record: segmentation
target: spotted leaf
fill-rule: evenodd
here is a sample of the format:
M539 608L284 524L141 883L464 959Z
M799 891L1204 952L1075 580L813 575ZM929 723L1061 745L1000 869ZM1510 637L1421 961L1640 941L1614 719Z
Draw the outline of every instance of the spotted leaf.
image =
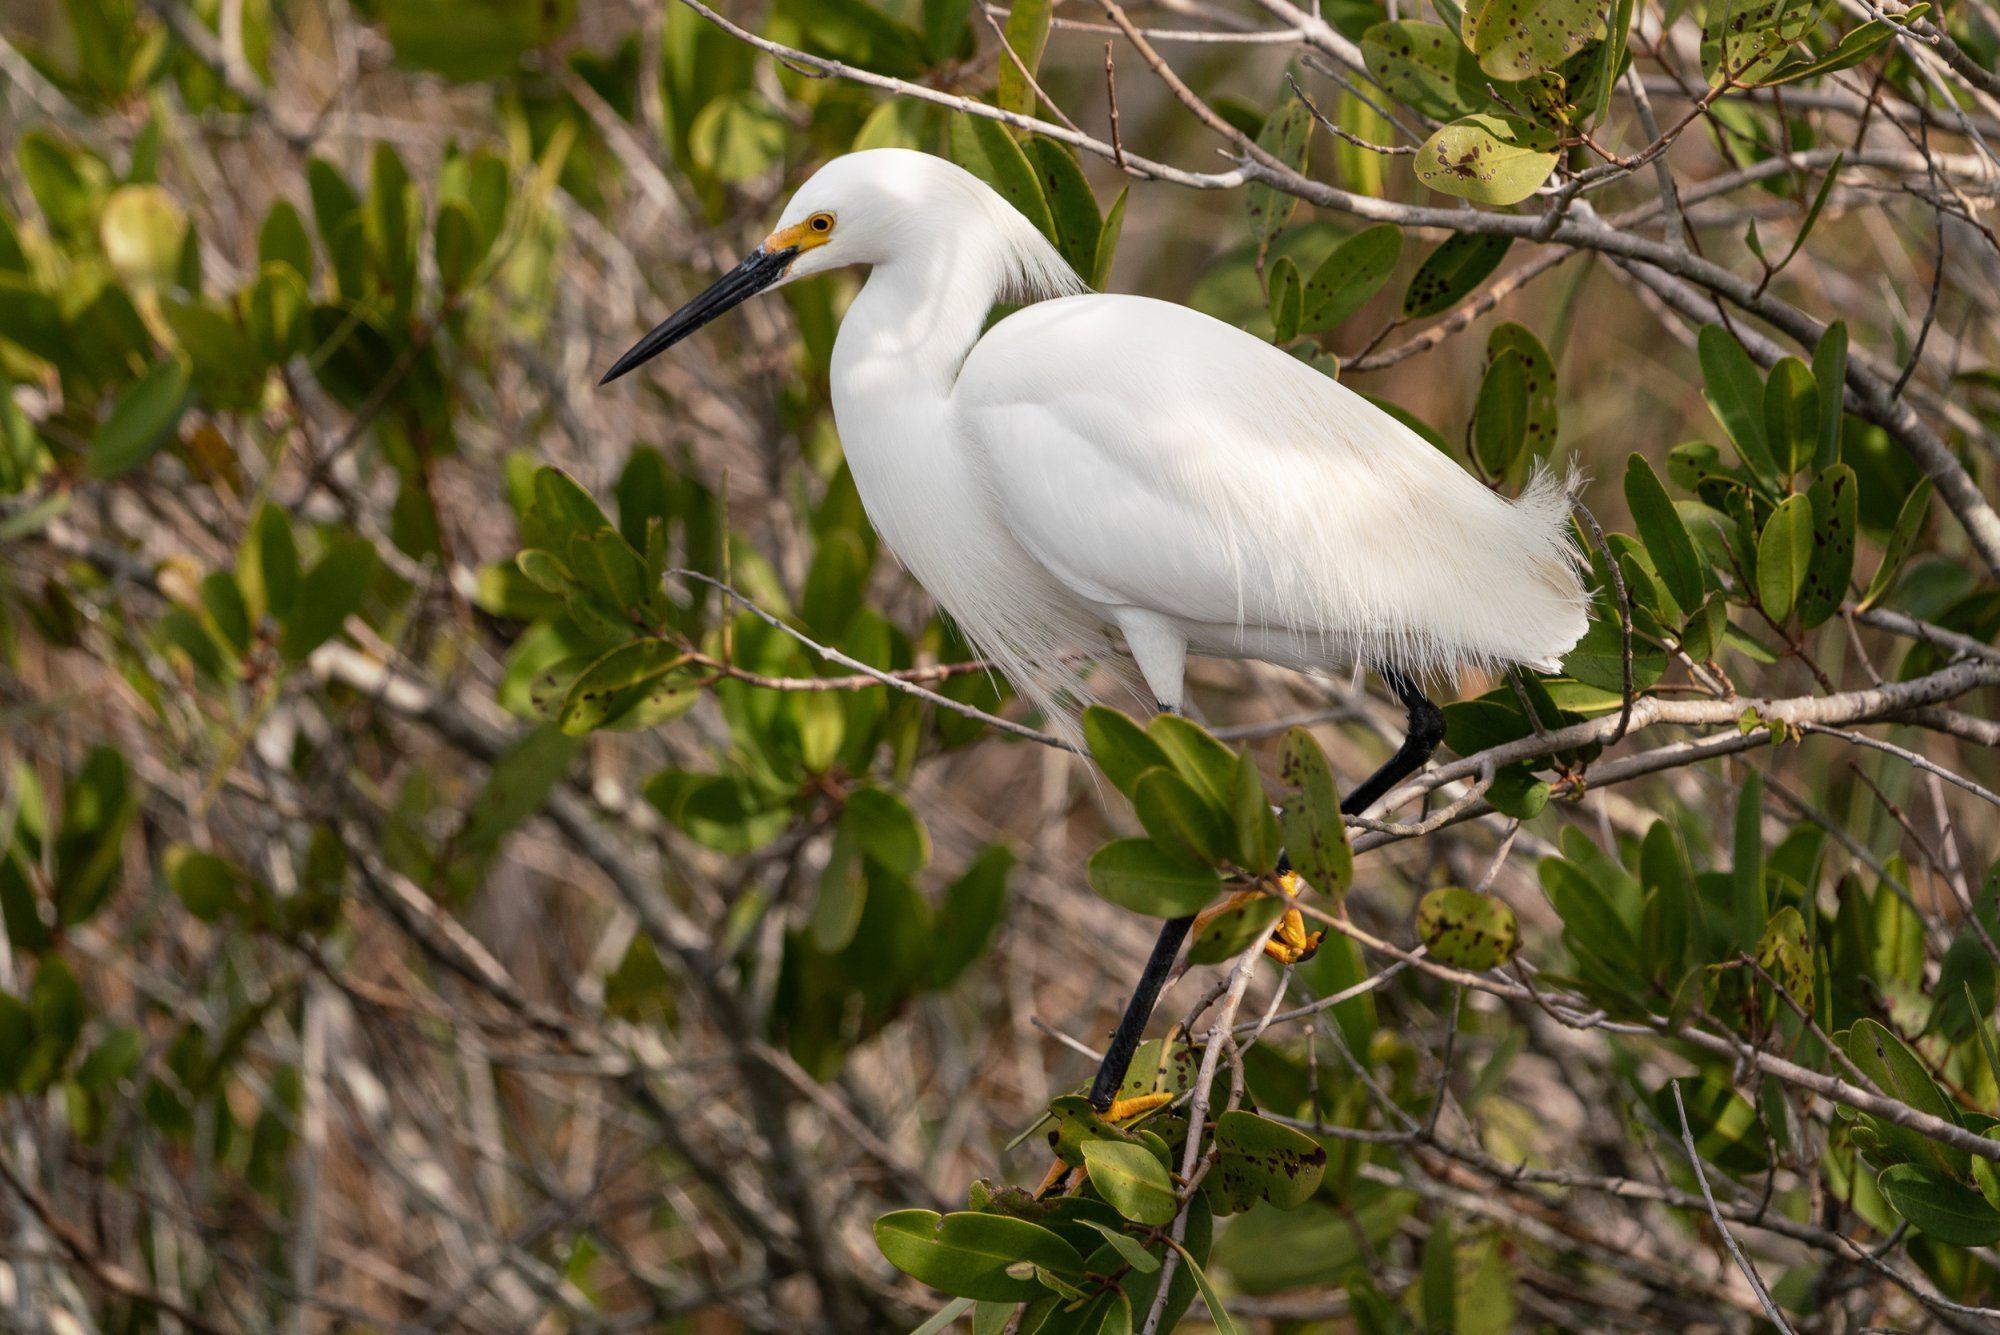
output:
M1503 900L1455 887L1445 887L1429 892L1421 902L1417 914L1417 932L1432 957L1449 966L1475 971L1493 968L1510 958L1519 944L1518 925L1513 911Z
M1414 168L1419 180L1434 191L1483 203L1507 206L1529 197L1552 173L1557 159L1553 136L1527 122L1511 116L1474 114L1441 127L1419 150Z

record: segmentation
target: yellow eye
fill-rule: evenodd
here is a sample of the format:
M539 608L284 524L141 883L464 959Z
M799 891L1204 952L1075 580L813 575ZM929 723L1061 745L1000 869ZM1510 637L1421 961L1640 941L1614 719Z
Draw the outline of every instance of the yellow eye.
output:
M806 223L813 233L824 234L832 230L834 223L834 216L823 212L812 215Z

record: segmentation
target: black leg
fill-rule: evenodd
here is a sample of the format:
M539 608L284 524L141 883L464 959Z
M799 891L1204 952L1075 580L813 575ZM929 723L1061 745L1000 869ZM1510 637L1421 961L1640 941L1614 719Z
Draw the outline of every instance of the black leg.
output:
M1166 921L1092 1083L1089 1097L1093 1106L1101 1112L1109 1108L1114 1099L1194 919L1190 917ZM1342 800L1341 809L1346 814L1360 813L1428 761L1444 736L1444 715L1415 682L1395 671L1384 673L1387 684L1408 712L1408 733L1395 754ZM1280 870L1289 867L1281 852Z
M1167 920L1156 940L1136 988L1117 1027L1092 1083L1089 1095L1091 1103L1101 1113L1110 1108L1124 1079L1132 1057L1139 1046L1152 1011L1171 973L1181 947L1194 921L1193 916Z
M1346 814L1359 814L1429 760L1443 738L1445 727L1442 711L1426 696L1418 685L1400 673L1392 670L1384 673L1385 681L1408 712L1408 729L1405 739L1396 753L1343 799L1340 809Z

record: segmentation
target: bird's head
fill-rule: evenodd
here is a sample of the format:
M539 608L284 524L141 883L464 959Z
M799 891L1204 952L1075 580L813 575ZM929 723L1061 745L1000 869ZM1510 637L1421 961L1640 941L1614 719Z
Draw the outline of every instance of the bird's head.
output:
M863 150L830 160L802 185L787 204L771 234L736 267L648 333L611 367L601 385L624 375L752 296L801 277L855 264L879 265L900 257L949 254L989 261L995 288L1022 300L1078 290L1081 284L1029 221L969 172L943 159L907 149Z
M927 179L943 172L964 174L945 161L905 150L869 150L834 159L809 178L789 201L771 234L736 267L649 332L616 362L600 383L614 381L754 295L800 278L853 264L881 263L893 248L891 239L909 218L908 210L936 192L926 188Z

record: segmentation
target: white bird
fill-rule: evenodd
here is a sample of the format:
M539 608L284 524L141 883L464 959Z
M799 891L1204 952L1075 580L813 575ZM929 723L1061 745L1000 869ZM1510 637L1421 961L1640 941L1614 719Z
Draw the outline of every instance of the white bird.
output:
M984 182L946 160L909 150L877 148L829 161L794 194L772 235L735 270L648 334L604 376L613 381L751 295L812 274L859 263L872 269L840 326L831 362L832 409L854 480L870 519L897 557L958 622L970 642L1056 719L1079 686L1075 654L1110 648L1104 631L1115 628L1161 707L1181 708L1185 654L1259 659L1309 671L1359 663L1421 679L1516 662L1550 670L1584 632L1586 604L1566 526L1569 498L1557 477L1542 471L1511 505L1401 423L1342 385L1256 337L1184 306L1135 296L1089 294L1046 237ZM1000 300L1034 302L984 333L981 325Z
M1557 477L1539 470L1518 501L1500 498L1415 433L1344 386L1252 335L1183 306L1135 296L1089 294L1047 239L988 185L945 159L882 148L833 159L797 190L770 236L737 268L650 332L604 376L618 378L756 292L836 267L870 265L869 277L842 320L831 361L832 408L853 478L870 519L899 559L956 620L970 642L1059 724L1080 690L1075 655L1107 652L1116 631L1162 710L1180 710L1187 653L1262 660L1312 672L1360 662L1383 672L1412 715L1404 748L1343 804L1359 811L1426 760L1442 735L1441 716L1412 680L1517 663L1551 670L1585 632L1587 603L1566 522L1571 498ZM1187 929L1182 919L1163 933L1147 975L1155 996ZM1153 1002L1143 983L1105 1065L1135 1043ZM1033 303L980 332L1001 300Z

